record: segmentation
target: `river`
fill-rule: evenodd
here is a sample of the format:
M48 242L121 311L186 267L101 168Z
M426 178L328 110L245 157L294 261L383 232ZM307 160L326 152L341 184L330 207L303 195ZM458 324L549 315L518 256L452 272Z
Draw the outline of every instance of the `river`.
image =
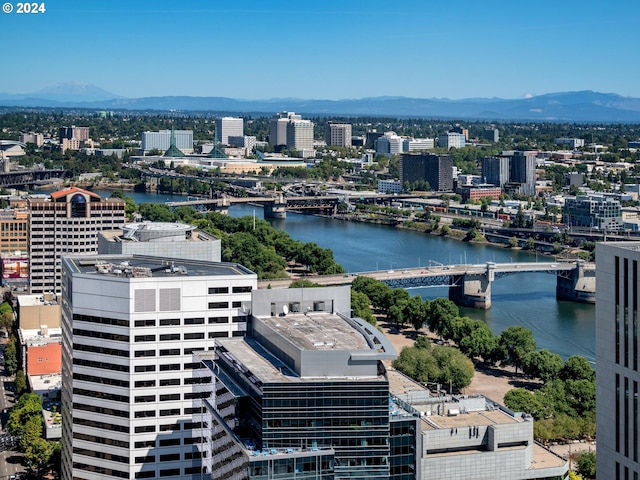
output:
M418 232L371 224L347 222L319 217L288 213L286 220L268 219L274 227L285 231L295 239L306 242L314 242L325 248L331 248L337 261L349 272L398 269L428 265L429 261L447 264L537 261L536 254L483 244L473 244L432 236ZM584 356L591 362L595 362L595 306L555 300L555 277L548 274L521 273L498 279L492 285L492 306L490 310L461 309L461 313L474 319L484 320L496 334L513 325L522 325L532 331L539 349L548 349L566 358L575 354ZM136 203L181 200L183 196L147 193L129 193ZM263 208L246 205L237 205L230 208L231 216L254 215L262 219ZM447 295L447 287L413 289L409 292L429 299ZM110 196L109 192L98 192L102 196ZM548 261L547 257L540 256L539 261Z

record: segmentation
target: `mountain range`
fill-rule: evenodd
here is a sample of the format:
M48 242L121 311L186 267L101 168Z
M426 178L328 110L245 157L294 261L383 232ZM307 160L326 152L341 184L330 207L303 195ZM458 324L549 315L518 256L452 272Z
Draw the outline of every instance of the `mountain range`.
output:
M0 106L14 107L75 108L151 111L201 111L270 114L280 111L294 111L301 114L324 116L373 116L471 119L501 121L518 120L570 122L640 123L640 98L626 97L615 94L586 91L552 93L520 99L482 98L463 99L392 97L387 96L337 100L278 98L262 100L251 100L220 97L171 96L127 98L116 95L88 83L68 82L28 94L0 94Z

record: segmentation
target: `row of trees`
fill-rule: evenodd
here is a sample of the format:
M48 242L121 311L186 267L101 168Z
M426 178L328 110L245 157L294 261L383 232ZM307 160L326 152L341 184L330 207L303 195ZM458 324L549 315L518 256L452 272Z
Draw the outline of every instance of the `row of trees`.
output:
M35 478L44 478L44 474L55 465L54 469L59 472L60 456L60 443L45 440L42 436L44 427L42 413L43 406L41 397L34 393L23 393L11 410L6 425L6 429L9 434L20 438L18 445L19 450L24 454L24 461L28 472Z
M571 356L564 363L561 356L546 350L537 350L535 340L531 331L521 326L512 326L495 336L485 322L460 316L458 308L453 302L444 298L423 301L419 296L410 297L405 290L392 288L381 282L365 277L359 277L353 281L353 290L361 296L358 303L360 310L365 302L369 302L375 310L386 315L389 320L397 325L411 325L417 330L425 326L445 340L453 342L462 354L491 364L509 365L531 377L540 379L543 385L533 393L523 389L512 389L505 397L505 404L512 409L529 413L536 419L535 428L536 438L545 441L550 439L592 437L595 433L595 371L583 356ZM403 350L395 364L397 368L420 382L432 381L444 383L443 374L457 390L466 387L472 378L464 375L463 362L456 360L442 373L440 368L438 347L433 351L425 347L428 341L420 337L414 348Z

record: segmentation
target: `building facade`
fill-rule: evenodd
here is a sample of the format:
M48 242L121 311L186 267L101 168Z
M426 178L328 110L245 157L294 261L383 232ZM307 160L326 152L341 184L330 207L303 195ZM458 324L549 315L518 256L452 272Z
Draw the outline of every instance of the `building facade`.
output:
M257 276L240 265L177 259L124 255L118 256L63 257L62 319L62 479L152 478L185 479L202 479L204 458L208 459L209 431L200 407L202 399L212 394L211 374L194 357L194 352L211 349L216 338L244 336L251 302L251 292L257 285Z
M453 191L453 161L449 155L439 155L424 153L420 154L402 154L399 167L400 176L400 180L403 186L407 183L411 184L420 181L425 181L429 183L430 188L434 191Z
M395 132L390 131L385 133L375 140L375 150L377 154L394 155L402 153L403 149L403 138L395 134Z
M326 142L328 146L352 147L352 125L343 123L328 122L326 128Z
M496 186L502 188L505 184L509 182L510 176L510 159L506 156L497 156L493 157L484 157L481 162L481 174L485 182Z
M519 184L519 193L523 195L534 196L536 193L536 156L535 152L525 151L516 151L511 155L510 162L510 182Z
M434 149L435 143L434 139L428 138L404 138L403 141L403 146L402 148L403 152L408 152L426 150Z
M268 478L333 479L390 479L389 383L380 360L395 358L395 352L386 338L364 321L350 318L350 290L347 286L311 289L261 290L253 292L250 335L244 338L217 339L215 351L201 354L215 381L215 393L204 402L212 427L210 467L213 479L264 479Z
M44 143L44 137L42 133L28 132L30 133L20 133L19 140L22 143L34 143L37 147L41 147Z
M59 127L59 140L61 144L64 139L72 139L77 140L81 142L89 139L89 127L84 127L72 126L66 127Z
M573 149L584 147L585 144L585 140L580 138L566 138L562 137L564 138L555 138L554 143L558 144L559 145L566 145Z
M49 198L32 198L28 199L29 221L29 280L31 293L60 292L62 271L61 266L62 255L75 254L95 254L98 250L98 231L117 229L125 223L125 202L118 198L103 199L95 193L72 187L51 194Z
M563 210L563 222L567 225L573 227L587 227L605 231L610 230L616 231L622 229L624 222L622 215L622 207L618 200L602 195L583 195L579 196L566 198Z
M142 133L142 139L141 148L143 152L148 152L152 150L159 150L163 152L167 151L171 145L172 130L162 130L161 131L155 132L148 131ZM175 139L175 145L182 153L192 153L194 149L193 134L193 130L174 130L173 132Z
M398 180L386 180L378 179L378 193L401 193L403 188L403 184Z
M243 123L243 119L235 117L216 117L215 122L216 129L215 132L217 142L223 145L230 145L229 136L240 137L244 136Z
M466 140L464 133L459 133L451 131L444 134L438 135L438 145L440 148L444 148L448 149L453 148L464 148Z
M608 242L596 244L596 360L597 366L596 385L597 475L598 480L614 480L635 479L640 476L640 432L639 421L640 413L638 401L640 381L638 315L640 308L638 293L639 280L640 242Z
M286 126L286 143L287 149L299 151L308 150L313 150L314 128L314 124L308 120L289 120Z
M298 120L302 120L302 117L294 112L288 112L284 111L274 115L270 120L269 143L275 147L282 147L287 145L287 126L289 121Z

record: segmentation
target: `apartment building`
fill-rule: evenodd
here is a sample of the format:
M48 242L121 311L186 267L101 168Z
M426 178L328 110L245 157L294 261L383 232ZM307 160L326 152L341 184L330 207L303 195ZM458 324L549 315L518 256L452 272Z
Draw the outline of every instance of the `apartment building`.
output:
M241 266L234 264L131 255L65 256L63 260L62 299L62 382L62 479L80 479L134 478L201 479L206 470L210 430L201 412L201 400L210 396L213 389L211 375L194 356L194 352L212 349L215 339L245 336L252 294L257 285L257 275Z
M326 143L330 146L351 147L352 143L351 141L352 133L352 125L344 123L328 122L326 129Z

